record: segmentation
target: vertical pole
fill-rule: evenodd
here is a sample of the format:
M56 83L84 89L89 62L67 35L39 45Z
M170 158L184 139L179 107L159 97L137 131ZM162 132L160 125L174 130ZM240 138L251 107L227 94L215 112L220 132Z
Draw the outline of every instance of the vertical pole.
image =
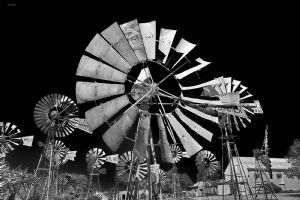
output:
M151 179L150 164L150 152L149 154L150 150L150 145L148 145L146 151L147 162L148 174L148 186L149 196L149 200L152 200L152 188Z
M230 147L228 135L226 127L225 128L225 135L227 150L228 157L230 169L231 171L231 185L233 185L233 188L234 192L233 190L234 195L233 195L235 200L237 200L236 193L237 188L235 188L236 186L234 178L236 178L234 169L232 156L231 152L231 148Z
M50 158L49 171L48 176L47 191L46 199L48 200L49 198L49 193L50 187L51 177L52 167L53 153L53 149L54 145L52 140L51 139L52 144L51 142Z

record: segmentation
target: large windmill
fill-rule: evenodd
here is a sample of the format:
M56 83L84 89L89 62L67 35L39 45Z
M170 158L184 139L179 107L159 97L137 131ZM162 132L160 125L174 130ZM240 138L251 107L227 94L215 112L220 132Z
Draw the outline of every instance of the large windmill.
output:
M214 134L199 121L203 121L219 125L218 113L224 113L230 116L233 112L227 113L227 109L240 108L242 98L240 98L241 90L235 93L233 90L206 95L205 92L207 88L225 87L225 79L228 87L235 84L231 79L220 78L207 81L200 79L193 81L200 71L210 63L198 57L194 58L190 53L196 45L180 37L176 30L165 28L158 28L155 21L140 23L136 19L128 22L119 24L116 22L99 33L97 33L87 46L77 69L76 96L78 104L85 105L85 115L87 123L91 131L105 130L102 134L102 139L113 152L117 151L123 142L130 139L128 136L135 122L139 121L135 138L135 154L142 158L146 158L148 162L152 161L151 146L151 130L154 126L158 127L162 157L166 159L171 155L169 143L181 145L190 157L200 151L202 147L197 141L200 136L210 142Z

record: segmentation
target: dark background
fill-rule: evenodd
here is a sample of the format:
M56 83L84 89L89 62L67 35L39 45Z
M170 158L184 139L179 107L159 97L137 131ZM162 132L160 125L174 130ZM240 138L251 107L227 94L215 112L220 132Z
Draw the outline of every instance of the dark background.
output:
M42 148L36 146L36 142L44 139L44 136L36 126L33 119L33 110L37 102L43 97L52 93L60 93L68 96L75 100L75 74L80 58L89 42L97 32L101 31L114 22L124 23L136 18L141 22L156 20L159 26L176 29L188 40L198 45L195 50L202 59L213 62L208 67L217 75L231 76L249 87L249 91L260 101L264 112L263 116L254 116L247 128L238 133L237 145L241 156L252 156L252 149L256 147L261 148L266 123L269 127L270 157L282 157L286 155L289 147L294 139L299 138L299 134L296 130L299 119L296 110L298 102L298 64L295 53L299 51L297 34L296 30L298 25L292 9L279 5L228 5L215 5L193 4L185 2L173 2L169 4L158 2L131 2L124 3L108 3L65 5L61 3L49 5L40 3L31 5L18 2L13 7L3 6L1 29L1 77L0 120L9 121L17 125L24 135L35 134L34 147L19 147L6 157L13 167L20 165L24 168L32 169L36 166ZM61 168L69 172L86 173L86 166L84 157L89 148L99 146L99 137L90 135L77 129L65 142L72 150L78 149L76 162L69 162ZM188 171L192 177L195 181L194 159L183 159L179 164L180 171ZM109 169L107 175L102 177L106 180L114 173L113 165L106 164ZM213 151L221 159L217 145L204 147ZM215 133L214 137L218 137L220 133Z

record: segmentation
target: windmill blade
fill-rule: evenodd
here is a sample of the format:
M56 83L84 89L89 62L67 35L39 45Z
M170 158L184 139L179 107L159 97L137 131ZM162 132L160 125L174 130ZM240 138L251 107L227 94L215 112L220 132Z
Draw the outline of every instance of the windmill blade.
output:
M119 111L130 103L128 97L125 95L119 97L99 105L99 106L94 107L87 111L85 113L86 120L90 130L93 131L107 121Z
M210 115L200 111L201 110L196 109L186 105L185 106L181 105L180 106L181 108L186 110L202 118L213 122L218 124L219 122L219 118L216 116Z
M250 94L247 90L247 95L240 98L240 100L244 100L253 96L254 95Z
M108 146L111 150L115 152L118 148L123 140L124 140L126 136L128 131L133 124L136 119L136 118L138 115L139 110L137 106L133 106L130 110L127 111L127 113L123 114L121 118L114 124L104 133L102 137L104 141Z
M139 161L146 159L146 153L148 145L148 141L150 130L150 122L151 116L149 113L143 112L142 112L140 116L136 134L135 135L135 141L133 149L134 156L135 155Z
M240 81L233 79L232 82L233 87L232 88L232 92L236 92L235 91L241 82L242 81Z
M187 101L191 103L202 104L213 105L217 106L218 105L220 106L225 104L221 102L223 101L217 100L210 100L197 98L187 97L182 94L181 93L181 98L182 100Z
M169 54L170 50L171 49L174 38L177 31L178 30L175 30L162 28L160 29L159 44L158 49L164 54L163 63L166 63L167 58Z
M184 90L190 90L195 89L202 88L206 86L211 86L221 84L223 81L223 77L218 77L220 78L217 78L213 80L207 82L192 86L181 86L181 89Z
M161 186L165 186L167 180L167 176L165 172L163 170L159 169L159 182Z
M103 31L102 30L101 34L122 56L129 64L129 65L134 66L139 62L133 50L129 44L126 38L117 22L114 23Z
M168 158L171 158L172 156L170 148L170 145L167 139L167 135L165 127L163 123L162 118L159 114L157 117L157 121L159 129L159 137L161 153L162 157L162 161L164 162L168 162Z
M150 21L152 22L143 23L139 23L139 26L141 33L145 49L147 57L149 60L153 60L155 59L156 51L156 21Z
M136 19L120 25L121 28L125 36L133 50L139 61L144 61L148 58L147 57L144 45L139 26L137 19Z
M199 57L199 58L196 59L196 61L200 64L196 66L186 70L180 73L175 75L176 78L180 80L181 79L197 71L199 71L203 68L210 64L211 62L204 61L204 60Z
M179 118L189 127L198 134L207 140L211 142L213 134L209 131L205 129L201 126L189 118L181 112L179 108L178 107L175 111Z
M89 44L85 50L95 56L102 59L103 60L121 71L127 74L131 69L132 68L124 58L107 42L106 42L104 38L98 34L96 34Z
M232 88L232 78L230 77L226 77L225 79L224 77L224 82L226 87L226 91L227 93L231 93L232 91L231 92Z
M191 43L186 40L182 38L177 45L175 49L176 52L182 53L182 55L172 67L173 68L178 62L179 64L179 61L189 53L196 45L192 43Z
M97 61L87 56L83 55L80 60L77 70L76 75L79 76L92 78L102 80L114 81L115 82L124 83L126 79L126 74L114 68L99 61Z
M77 82L76 83L76 95L77 103L81 104L86 102L89 101L93 101L112 96L122 94L125 92L125 86L122 84L109 84L105 83L87 82L83 82L79 81Z
M190 157L192 156L201 150L202 148L190 135L186 130L177 120L173 115L172 113L168 113L167 116L167 117L176 133L178 136L186 151Z
M137 168L136 172L135 177L140 181L145 178L148 172L147 169L147 163L145 162L141 163L140 163Z

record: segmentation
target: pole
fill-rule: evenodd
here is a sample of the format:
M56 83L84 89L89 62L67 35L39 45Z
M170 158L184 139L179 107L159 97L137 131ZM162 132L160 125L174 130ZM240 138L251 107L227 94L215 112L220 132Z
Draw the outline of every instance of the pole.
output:
M53 150L54 146L52 141L51 145L50 156L49 172L48 175L47 192L46 199L48 200L49 198L49 192L50 188L51 176L52 164L53 154Z

